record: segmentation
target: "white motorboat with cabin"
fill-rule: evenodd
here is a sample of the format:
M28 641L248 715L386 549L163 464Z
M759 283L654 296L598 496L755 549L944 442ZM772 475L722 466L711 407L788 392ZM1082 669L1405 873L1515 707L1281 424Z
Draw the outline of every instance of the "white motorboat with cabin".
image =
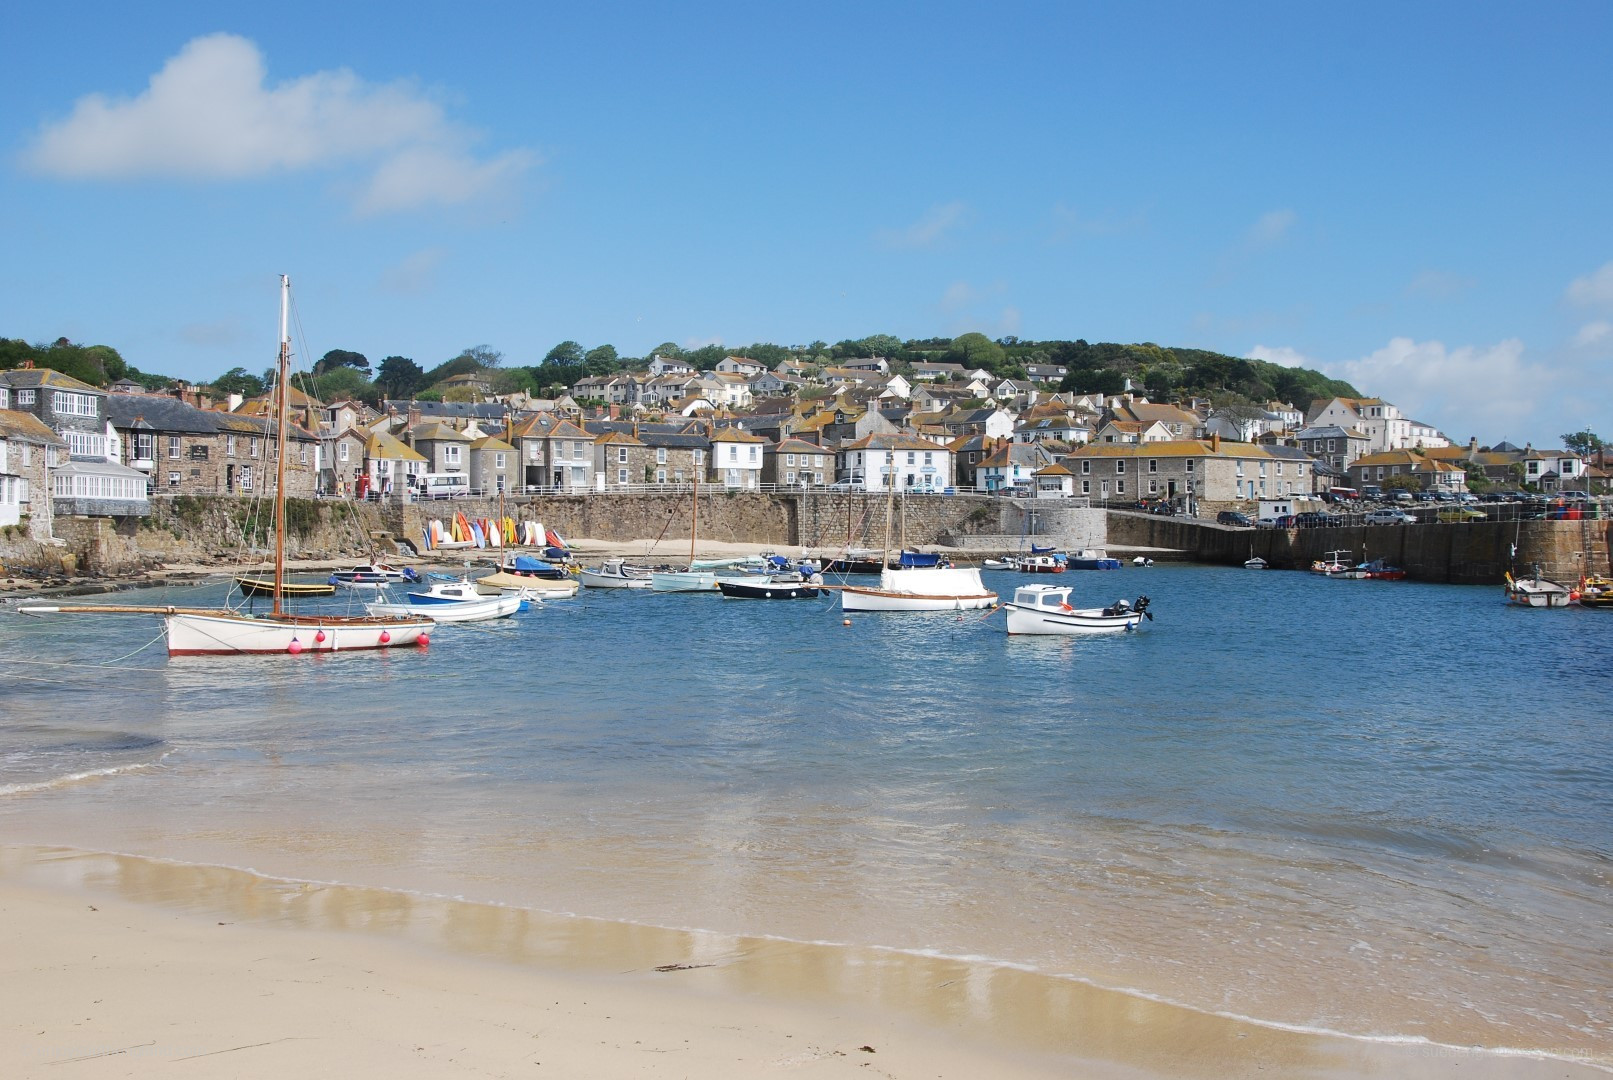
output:
M1057 635L1068 636L1129 631L1137 627L1145 618L1152 619L1149 597L1139 596L1135 602L1120 600L1103 608L1076 608L1069 602L1073 587L1062 585L1036 584L1017 587L1011 601L1005 604L1007 632L1011 635Z

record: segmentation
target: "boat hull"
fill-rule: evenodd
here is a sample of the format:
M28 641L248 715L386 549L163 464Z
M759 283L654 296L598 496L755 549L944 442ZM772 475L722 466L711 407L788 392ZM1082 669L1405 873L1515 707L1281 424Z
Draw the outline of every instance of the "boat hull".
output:
M499 572L476 579L477 591L486 594L505 593L524 594L542 599L568 598L576 595L580 585L574 580L559 580Z
M714 572L692 571L681 572L677 571L665 572L652 573L651 580L652 590L659 592L717 592L717 580Z
M651 589L652 581L647 577L635 577L611 574L585 568L579 574L581 585L587 588L628 589Z
M329 596L335 593L336 585L328 582L283 582L279 590L282 597L300 597ZM248 577L238 577L235 582L242 594L248 596L273 596L276 590L273 580Z
M510 593L476 599L446 602L436 601L425 604L393 604L373 603L366 606L371 615L398 617L424 617L434 622L472 622L507 617L517 612L525 601L519 594Z
M287 653L296 641L298 652L326 652L390 648L417 645L435 624L428 618L383 618L299 616L256 616L232 614L175 613L164 616L169 655L216 655L246 653Z
M998 595L986 589L982 583L977 568L913 568L909 569L888 569L882 572L879 587L841 586L841 608L846 611L933 611L982 609L996 606Z
M717 583L724 598L776 600L799 599L815 599L823 592L819 587L802 582L790 583L768 582L742 582L722 580Z
M1066 612L1035 609L1009 602L1004 605L1006 613L1007 632L1011 635L1045 635L1068 636L1123 632L1134 629L1142 622L1143 614L1134 610L1119 615L1104 615L1104 609L1073 609Z

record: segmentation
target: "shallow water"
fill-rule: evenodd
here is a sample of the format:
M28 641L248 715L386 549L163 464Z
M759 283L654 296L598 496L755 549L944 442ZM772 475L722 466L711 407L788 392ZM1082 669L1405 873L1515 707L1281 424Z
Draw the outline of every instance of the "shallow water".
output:
M440 628L429 651L307 657L165 658L157 645L106 668L159 632L153 618L0 619L8 664L0 736L0 834L6 841L127 852L659 926L989 959L1272 1024L1595 1057L1613 1055L1607 972L1613 968L1608 896L1613 829L1608 611L1507 609L1497 589L1325 580L1312 575L1165 566L1065 576L1086 603L1150 594L1157 618L1142 633L1091 640L1008 639L997 614L859 615L848 628L833 603L724 601L714 596L589 592L499 624ZM178 590L165 600L205 604L216 590ZM986 574L1003 592L1025 578Z

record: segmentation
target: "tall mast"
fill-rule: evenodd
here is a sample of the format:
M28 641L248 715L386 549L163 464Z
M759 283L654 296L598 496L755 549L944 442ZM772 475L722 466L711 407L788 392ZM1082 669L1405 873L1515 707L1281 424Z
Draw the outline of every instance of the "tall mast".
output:
M894 512L895 497L894 470L894 450L888 448L884 474L888 492L887 500L884 542L882 553L881 572L888 569L890 544Z
M697 446L693 452L696 459L693 470L693 485L691 519L691 541L690 570L694 571L694 566L698 525L698 493L700 474L704 463L698 459L701 451Z
M288 411L287 385L290 353L289 330L289 276L281 275L281 290L280 344L277 365L277 395L276 399L277 427L276 443L277 461L275 493L275 552L273 614L277 616L282 613L282 596L284 577L285 487L287 419Z

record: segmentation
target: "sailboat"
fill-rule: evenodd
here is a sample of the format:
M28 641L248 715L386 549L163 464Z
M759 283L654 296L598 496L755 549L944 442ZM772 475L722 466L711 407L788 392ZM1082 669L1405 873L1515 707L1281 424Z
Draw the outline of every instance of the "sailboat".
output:
M290 360L289 316L290 278L282 274L279 354L277 370L277 473L275 489L273 606L270 614L255 614L227 608L211 609L130 605L60 605L20 607L24 614L154 614L163 616L169 655L326 652L429 644L429 632L435 624L426 617L356 616L287 613L282 606L285 581L285 448L288 423L288 379Z
M996 605L998 596L983 585L978 568L889 566L889 556L896 484L893 456L887 467L888 496L884 548L881 560L880 582L877 588L858 585L843 585L839 589L842 611L940 611L990 608Z
M717 576L712 568L700 568L695 558L698 532L698 509L699 477L703 464L696 462L693 471L693 493L691 509L691 537L689 566L686 570L654 571L651 575L651 589L658 592L718 592Z

